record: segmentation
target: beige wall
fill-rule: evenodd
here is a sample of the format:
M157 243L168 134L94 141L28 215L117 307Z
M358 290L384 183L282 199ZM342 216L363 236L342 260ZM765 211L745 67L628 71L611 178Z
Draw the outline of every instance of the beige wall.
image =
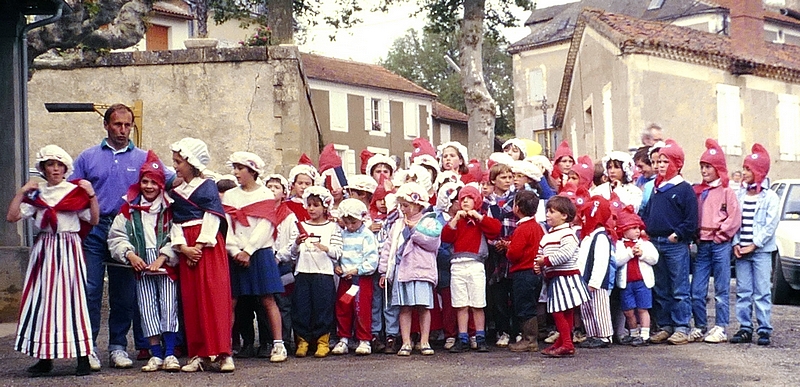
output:
M29 83L29 106L31 163L37 149L46 144L58 144L75 157L83 150L100 142L105 136L101 117L94 113L47 113L44 102L60 102L131 103L135 100L142 100L144 105L143 134L142 148L155 150L163 160L170 158L169 145L183 137L191 136L202 139L208 144L212 159L210 169L222 173L230 173L224 162L233 151L250 151L259 154L267 163L267 170L287 173L303 151L315 157L318 152L316 127L297 62L297 49L290 47L272 47L268 58L265 48L212 50L208 52L189 50L131 53L112 56L115 65L92 67L79 67L67 70L37 69Z
M559 96L569 45L569 41L564 42L517 53L513 55L514 101L516 136L522 138L534 139L533 130L543 129L543 111L535 109L542 104L539 99L534 100L531 88L531 70L538 69L542 71L543 85L548 102L552 107L547 110L548 122L551 123L556 104Z
M740 87L741 126L742 154L748 154L753 143L758 142L766 147L773 161L770 174L773 179L799 176L800 162L779 160L780 142L778 111L778 94L800 94L800 86L774 80L749 76L734 76L726 71L694 64L642 55L619 56L619 51L609 41L587 28L581 43L581 50L572 80L571 89L565 114L563 133L577 154L588 154L596 160L604 155L604 120L602 102L603 87L611 83L612 106L613 150L623 150L640 145L640 132L650 122L659 123L664 129L665 138L674 138L685 151L684 176L690 181L699 182L699 158L705 149L704 144L706 138L720 139L717 108L717 84L726 84ZM729 171L741 169L742 155L729 154L727 158ZM586 107L592 105L591 126L586 119Z

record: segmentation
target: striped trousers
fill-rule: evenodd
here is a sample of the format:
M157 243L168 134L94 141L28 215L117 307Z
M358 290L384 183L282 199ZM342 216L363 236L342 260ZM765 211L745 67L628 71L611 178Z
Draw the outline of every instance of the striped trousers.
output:
M157 336L165 332L178 332L178 296L176 283L166 275L142 275L137 284L137 292L138 304L142 320L142 329L145 337ZM159 254L156 248L147 248L144 260L148 265L155 261Z
M613 336L613 328L611 318L610 309L609 290L600 288L595 290L589 289L590 301L581 304L580 308L582 317L586 331L588 337L606 338Z

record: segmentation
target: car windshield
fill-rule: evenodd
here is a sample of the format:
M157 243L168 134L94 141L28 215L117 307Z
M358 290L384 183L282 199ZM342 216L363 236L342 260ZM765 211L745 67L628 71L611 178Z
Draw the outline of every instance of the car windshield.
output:
M788 184L785 189L787 189L786 198L781 216L781 220L800 220L800 184Z

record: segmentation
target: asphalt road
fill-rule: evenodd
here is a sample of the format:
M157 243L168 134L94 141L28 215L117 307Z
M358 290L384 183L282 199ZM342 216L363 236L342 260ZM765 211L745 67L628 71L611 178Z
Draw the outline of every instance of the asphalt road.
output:
M352 354L341 357L291 359L281 364L270 364L267 359L236 359L236 372L229 374L207 372L193 374L143 373L137 369L145 362L135 362L135 369L121 370L106 368L87 377L73 377L75 360L58 360L50 377L30 378L24 370L35 361L12 350L13 337L1 329L0 356L3 366L0 372L0 386L92 386L99 385L130 386L154 385L175 386L284 386L343 385L486 386L500 385L595 386L800 386L800 306L773 306L772 317L774 329L772 346L762 347L752 344L718 344L692 343L680 346L661 345L636 348L615 345L608 349L580 350L574 358L554 359L535 353L518 354L495 348L488 353L451 354L435 347L437 353L429 358L415 353L409 359L390 355L373 355L359 358ZM104 349L107 334L103 329L99 346ZM729 331L730 336L738 326L734 321ZM107 356L102 356L104 367L108 362Z

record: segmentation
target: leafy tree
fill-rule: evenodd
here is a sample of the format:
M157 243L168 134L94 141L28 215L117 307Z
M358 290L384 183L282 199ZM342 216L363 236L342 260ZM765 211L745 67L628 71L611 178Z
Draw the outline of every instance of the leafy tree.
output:
M379 62L384 67L436 93L439 97L439 101L462 112L466 112L466 107L460 74L448 66L444 57L459 58L458 29L448 33L427 31L419 32L410 28L406 34L395 41L384 59ZM490 92L497 99L498 115L495 125L495 132L499 135L513 133L513 91L511 57L505 52L504 45L491 35L486 37L483 54L484 79Z

